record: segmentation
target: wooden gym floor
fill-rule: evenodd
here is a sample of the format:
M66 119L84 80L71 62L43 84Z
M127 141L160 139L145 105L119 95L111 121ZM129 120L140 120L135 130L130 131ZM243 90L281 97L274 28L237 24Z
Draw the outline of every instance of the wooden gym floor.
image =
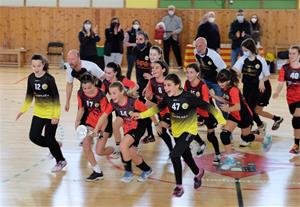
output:
M32 115L32 109L15 122L15 118L24 100L26 89L26 76L31 72L31 68L0 68L0 95L1 99L0 120L0 206L152 206L262 206L300 206L300 156L294 156L288 153L293 141L293 133L291 125L291 119L285 99L285 91L278 100L271 100L267 110L284 117L284 121L278 131L271 131L272 121L264 119L268 124L267 131L272 135L274 140L272 149L266 155L262 152L259 144L252 143L251 147L239 148L240 133L238 129L234 134L234 141L235 149L240 152L240 159L249 162L255 162L257 169L256 173L222 172L211 166L213 148L209 143L204 156L195 160L206 169L202 187L197 191L193 189L193 173L184 165L183 182L185 193L181 198L173 198L171 194L174 187L174 176L172 172L172 165L167 161L168 151L165 145L159 139L154 143L142 146L141 152L154 171L150 179L145 183L139 183L135 180L128 184L121 183L119 179L123 173L120 160L114 160L107 157L97 157L106 179L88 184L84 180L91 172L75 134L74 127L77 105L75 94L79 83L75 84L71 103L71 108L68 113L63 111L65 100L65 71L51 68L50 73L54 75L59 89L62 109L62 114L57 133L57 139L63 142L62 151L69 164L63 172L55 174L49 171L56 162L48 158L48 150L37 146L30 142L28 136ZM204 128L200 128L201 136L206 139ZM273 89L276 85L276 76L272 76ZM113 146L114 140L110 139L108 144ZM216 132L219 137L220 126ZM138 169L134 168L134 172L139 173Z

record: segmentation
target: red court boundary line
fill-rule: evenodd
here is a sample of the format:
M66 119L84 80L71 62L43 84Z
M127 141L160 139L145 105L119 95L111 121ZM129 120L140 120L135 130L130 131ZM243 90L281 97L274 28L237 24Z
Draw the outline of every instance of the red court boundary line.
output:
M202 185L201 187L217 189L223 189L232 190L236 190L236 188L234 187L226 187L214 186L210 186ZM113 159L108 156L106 156L107 161L116 169L123 171L123 167L122 167L118 165L111 161ZM173 185L177 184L173 181L170 181L162 179L156 178L150 176L149 179L152 180L164 183L175 184ZM242 190L248 190L253 191L260 190L262 189L255 188L243 187ZM300 187L288 187L285 189L290 190L299 190L300 188ZM197 191L201 191L201 188L197 190ZM133 174L137 175L136 173Z
M27 78L28 78L29 74L24 77L13 83L13 84L17 84L21 82Z

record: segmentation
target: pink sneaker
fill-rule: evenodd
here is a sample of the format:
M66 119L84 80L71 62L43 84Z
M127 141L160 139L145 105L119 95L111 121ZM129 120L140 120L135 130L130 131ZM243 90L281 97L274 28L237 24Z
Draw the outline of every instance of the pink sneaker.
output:
M51 169L51 172L60 172L67 164L68 163L64 160L60 161Z

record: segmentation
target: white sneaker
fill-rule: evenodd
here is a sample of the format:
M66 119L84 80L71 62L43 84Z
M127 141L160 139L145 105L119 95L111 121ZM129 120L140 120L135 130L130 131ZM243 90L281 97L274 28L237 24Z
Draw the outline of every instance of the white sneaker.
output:
M228 155L227 157L222 164L220 168L223 170L227 170L226 171L231 169L231 167L235 166L236 162L235 158L231 155Z
M64 160L60 161L51 169L51 172L60 172L67 164L68 163Z
M120 157L120 151L115 151L109 156L113 159L119 159Z
M217 154L219 155L214 155L213 164L214 165L219 165L221 161L221 154Z
M260 135L265 136L266 132L267 123L265 122L261 122L263 123L262 126L259 126L258 129Z
M206 148L206 144L204 141L204 144L200 145L198 143L198 148L196 152L196 154L198 157L202 155L203 155L204 152Z
M251 142L247 142L243 140L241 140L239 146L241 147L245 147L250 146Z

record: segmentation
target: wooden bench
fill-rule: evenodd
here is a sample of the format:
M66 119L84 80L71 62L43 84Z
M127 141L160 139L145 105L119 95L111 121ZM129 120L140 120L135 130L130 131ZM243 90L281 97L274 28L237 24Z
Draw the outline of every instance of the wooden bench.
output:
M1 60L0 62L0 66L15 66L22 67L22 66L24 62L24 58L25 54L28 50L23 48L13 49L6 49L0 48L0 55L16 55L17 57L16 62L4 61Z

